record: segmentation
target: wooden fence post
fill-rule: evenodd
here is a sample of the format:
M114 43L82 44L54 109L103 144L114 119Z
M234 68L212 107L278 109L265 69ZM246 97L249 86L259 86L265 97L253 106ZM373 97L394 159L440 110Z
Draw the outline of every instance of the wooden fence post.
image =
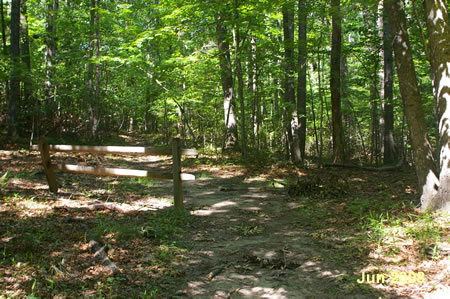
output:
M173 168L173 172L174 194L174 206L175 210L180 211L184 210L183 197L183 193L181 175L181 161L180 142L180 138L173 138L172 143L172 148Z
M49 186L50 191L54 193L58 192L58 188L55 174L53 169L51 165L51 162L49 153L49 149L47 141L43 138L41 138L38 144L39 150L41 154L42 162Z

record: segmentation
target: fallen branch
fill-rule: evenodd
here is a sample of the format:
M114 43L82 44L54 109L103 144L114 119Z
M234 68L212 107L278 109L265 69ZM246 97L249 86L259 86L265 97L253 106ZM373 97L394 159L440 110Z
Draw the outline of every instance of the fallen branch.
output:
M105 267L109 270L109 276L113 276L117 275L121 273L120 269L110 260L107 254L107 247L102 245L102 244L94 240L88 229L86 225L82 224L82 229L86 234L87 239L89 239L88 245L89 245L91 251L94 255L93 259L95 263L101 265Z
M393 171L400 170L403 164L403 160L400 160L400 162L393 166L377 167L366 167L357 165L349 164L333 164L335 163L330 164L326 163L322 165L325 167L336 167L347 168L358 169L362 170L379 172L384 171Z
M102 265L107 268L112 276L117 275L121 273L120 269L110 260L107 254L107 247L102 245L98 242L94 240L90 240L88 244L89 244L92 253L94 253L94 261L98 264Z
M219 267L208 273L207 278L210 281L216 276L219 274L225 269L226 265L227 264L223 264L219 266Z

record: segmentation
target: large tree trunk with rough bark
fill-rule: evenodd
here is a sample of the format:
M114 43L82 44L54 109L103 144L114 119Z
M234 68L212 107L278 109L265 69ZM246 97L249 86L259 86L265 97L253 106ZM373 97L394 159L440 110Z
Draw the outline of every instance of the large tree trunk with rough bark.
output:
M12 0L11 9L11 35L10 39L11 47L11 63L10 86L10 95L8 105L8 114L9 118L8 127L8 132L10 136L16 135L17 128L16 117L16 107L20 100L20 70L21 66L20 59L20 0Z
M99 65L93 61L94 55L98 55L99 47L99 16L98 9L100 1L91 0L90 15L90 31L89 54L89 60L87 68L87 91L86 95L87 97L86 101L88 104L89 128L89 138L94 141L97 137L97 131L99 123L99 79L100 81L99 72Z
M442 208L448 211L450 210L450 146L449 142L450 136L450 30L448 20L448 9L444 0L424 0L430 50L431 65L433 76L433 84L438 105L440 121L439 122L440 144L440 165L439 188L438 194L433 201L423 203L423 209L438 209Z
M332 111L333 143L334 163L342 163L344 160L344 139L341 106L341 69L340 65L341 61L342 36L341 19L340 0L332 0L331 6L332 22L332 39L330 67L330 81L331 97Z
M226 29L220 16L217 20L216 31L218 44L221 73L221 83L223 92L224 104L225 134L224 150L237 149L238 145L238 140L237 123L234 111L234 94L232 70L230 56L229 43L226 38Z
M241 152L243 156L246 156L247 140L245 120L245 111L244 90L243 71L242 73L241 55L240 44L241 40L240 37L239 14L239 0L234 0L234 31L233 38L235 50L235 61L236 73L238 81L238 93L240 108L241 145Z
M306 134L306 112L307 90L307 21L308 5L306 0L298 0L298 7L299 10L298 15L299 19L298 26L298 60L299 64L298 77L298 86L297 101L298 119L299 129L298 129L300 153L301 155L300 159L302 163L305 158Z
M291 160L296 164L300 164L302 159L299 138L299 129L298 118L295 95L294 72L294 67L295 63L293 54L294 50L294 6L289 2L282 7L283 19L284 45L285 82L284 83L285 88L284 93L284 98L287 109L286 122L286 127L288 135Z
M383 5L383 53L384 67L383 83L382 81L383 87L384 111L384 151L383 155L384 159L384 165L389 165L394 163L397 158L394 135L394 124L393 101L393 62L392 41L391 26L388 20L388 11L386 5Z
M56 54L57 49L56 32L56 17L58 9L59 4L59 0L47 0L46 2L47 6L46 23L45 49L44 56L46 68L45 71L45 87L44 94L45 100L47 121L50 121L52 124L55 117L56 109L56 94L54 82L54 74L55 72L54 61ZM52 129L51 127L46 129Z
M410 133L414 157L416 172L421 193L421 199L422 205L427 206L432 201L436 194L439 183L436 174L436 167L434 161L432 149L428 136L420 94L413 62L410 43L406 25L406 19L402 0L386 0L389 17L389 21L392 27L393 41L393 45L401 95L403 100L403 104Z

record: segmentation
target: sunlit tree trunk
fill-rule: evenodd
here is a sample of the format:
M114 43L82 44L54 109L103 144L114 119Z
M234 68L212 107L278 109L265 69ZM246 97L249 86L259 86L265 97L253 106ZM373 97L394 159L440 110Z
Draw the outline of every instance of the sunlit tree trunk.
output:
M285 87L284 94L284 98L287 109L286 125L290 150L291 160L296 164L300 164L302 159L301 154L299 138L299 129L297 108L295 96L294 71L295 64L293 55L294 49L294 6L289 2L282 7L283 14L284 49L285 79L284 85Z
M238 12L239 4L239 0L234 0L234 26L233 32L235 52L235 61L236 73L238 81L238 93L240 109L240 116L241 138L241 152L243 156L246 156L247 138L246 131L245 112L244 89L243 74L242 70L241 57L241 53L240 44L241 40L240 36L239 15L239 10Z
M224 149L235 149L238 145L238 138L236 118L234 112L234 94L232 70L230 56L229 44L226 38L226 29L220 16L217 20L216 31L218 44L221 73L221 80L224 102L225 135Z
M416 172L421 193L421 203L426 206L435 197L439 183L436 175L436 171L431 144L429 142L421 99L416 76L406 24L406 19L404 9L404 5L402 0L386 0L386 9L388 10L389 20L392 27L393 41L393 47L395 55L395 60L402 99L408 125L410 133Z
M438 209L442 207L449 212L450 208L450 137L450 30L448 19L448 9L444 0L424 0L427 23L427 27L430 49L431 66L433 74L433 83L439 111L440 155L440 165L439 188L438 196L432 201L423 203L423 209Z
M306 121L307 123L306 114L307 88L307 19L308 9L306 0L298 0L298 15L299 19L298 26L298 60L299 64L298 77L297 109L298 111L299 137L300 155L300 159L302 163L305 158L306 134Z
M342 37L341 19L340 0L332 0L331 4L332 22L332 42L330 68L330 83L331 95L332 113L333 141L334 163L342 163L344 160L344 137L342 121L341 102L341 69L340 65L341 59Z
M20 0L12 0L11 9L11 35L10 39L11 49L11 63L10 86L10 95L8 105L8 132L10 136L16 135L17 126L16 119L16 106L20 100L20 31Z
M58 0L46 0L47 7L46 22L45 49L44 55L45 61L45 83L44 81L45 88L44 93L46 109L47 120L50 121L54 120L55 116L56 108L56 104L54 80L54 58L56 54L57 49L56 34L56 16L59 4Z
M99 121L98 110L98 91L99 73L98 66L96 66L96 62L93 61L96 50L98 51L99 43L100 42L96 40L99 38L96 24L98 21L97 12L97 8L98 9L96 0L91 0L90 13L90 31L89 54L88 58L89 60L87 68L87 97L86 101L88 104L89 128L89 138L94 141L97 137L97 130Z

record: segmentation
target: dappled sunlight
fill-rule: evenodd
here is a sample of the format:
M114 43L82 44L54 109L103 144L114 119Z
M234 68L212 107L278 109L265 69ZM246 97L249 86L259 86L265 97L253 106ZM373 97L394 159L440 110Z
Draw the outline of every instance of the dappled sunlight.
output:
M237 205L236 202L228 200L227 201L223 201L212 205L212 208L220 208L224 207L235 206Z
M443 21L444 17L443 13L441 9L436 8L431 10L428 16L428 19L435 25L439 24L438 23ZM443 30L445 29L443 28L442 28Z
M263 287L242 287L244 288L238 290L238 293L248 297L255 297L269 299L278 299L289 298L288 293L284 288L278 288L278 289Z

